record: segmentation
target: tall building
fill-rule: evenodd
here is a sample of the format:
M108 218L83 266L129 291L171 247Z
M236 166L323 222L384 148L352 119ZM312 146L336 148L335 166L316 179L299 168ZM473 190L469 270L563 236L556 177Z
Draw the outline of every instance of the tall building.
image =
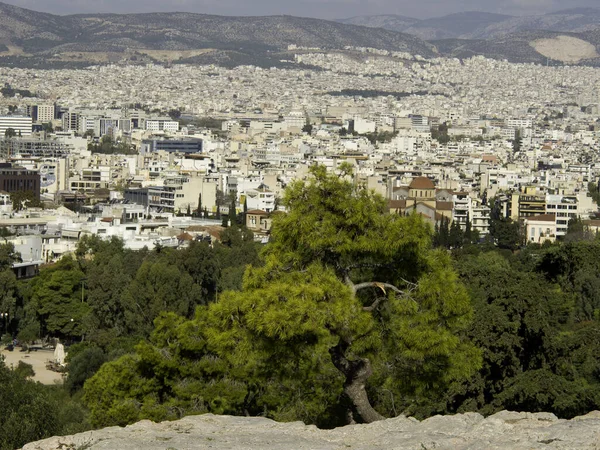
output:
M54 104L39 104L31 107L31 115L33 123L45 123L52 122L55 117L55 108Z
M63 128L64 131L79 131L79 113L75 112L65 111L62 116Z
M17 136L27 137L31 136L32 132L32 118L25 116L0 116L0 137L4 137L8 129L13 129Z

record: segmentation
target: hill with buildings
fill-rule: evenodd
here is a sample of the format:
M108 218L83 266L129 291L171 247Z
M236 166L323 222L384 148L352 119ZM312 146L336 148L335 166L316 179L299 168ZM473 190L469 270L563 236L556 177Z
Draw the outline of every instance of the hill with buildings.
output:
M223 66L254 65L265 67L288 67L296 52L315 49L373 48L429 57L444 56L466 58L477 55L517 62L545 63L551 61L573 64L599 65L600 10L591 8L567 10L541 16L516 17L478 12L464 12L433 19L419 20L401 16L383 16L357 17L340 22L288 16L233 17L186 13L108 14L93 14L61 16L38 12L0 3L0 66L41 68L84 67L94 64L117 63L140 64L156 62L172 62L194 64L215 64Z
M431 41L441 54L449 57L464 58L480 55L490 58L504 60L516 63L562 64L576 64L596 66L600 64L598 49L600 49L600 34L597 30L584 33L566 33L547 31L526 31L490 39L448 39L436 41Z
M406 52L428 56L435 56L433 46L413 36L381 29L374 30L369 28L316 19L287 16L247 17L231 17L186 13L114 14L97 14L60 16L32 11L0 3L0 44L9 49L1 53L4 65L31 65L33 59L36 64L49 64L70 61L74 63L125 60L146 62L150 60L175 60L192 58L207 51L233 52L233 57L246 62L256 56L260 57L286 49L290 45L312 48L342 49L346 46L367 47ZM180 53L192 51L197 54L184 56ZM271 64L278 61L275 57Z

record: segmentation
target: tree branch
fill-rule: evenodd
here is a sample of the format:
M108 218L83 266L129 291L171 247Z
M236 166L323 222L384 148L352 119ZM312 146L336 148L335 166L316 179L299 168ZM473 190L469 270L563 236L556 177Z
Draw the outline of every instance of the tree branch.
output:
M360 290L370 287L374 287L379 288L386 294L386 288L391 290L399 294L404 294L406 293L395 286L389 283L373 281L371 282L365 282L357 284L353 284L353 289L355 294Z
M363 309L364 311L371 312L377 308L382 301L387 300L387 297L377 297L373 303L369 306L364 306Z

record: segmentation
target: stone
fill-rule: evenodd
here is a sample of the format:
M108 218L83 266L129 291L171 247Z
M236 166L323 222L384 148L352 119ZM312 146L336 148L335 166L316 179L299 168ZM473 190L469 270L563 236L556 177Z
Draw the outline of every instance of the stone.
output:
M25 445L22 450L97 450L104 449L185 450L189 449L236 450L272 449L277 450L340 450L344 449L363 450L412 450L443 449L462 450L557 449L600 450L600 412L596 411L572 420L562 420L550 413L524 413L504 411L485 418L475 413L431 417L420 422L403 416L369 424L352 425L331 430L320 430L313 426L307 426L300 422L280 423L264 418L205 415L189 416L177 421L156 423L145 420L123 428L113 427L62 437L54 437Z

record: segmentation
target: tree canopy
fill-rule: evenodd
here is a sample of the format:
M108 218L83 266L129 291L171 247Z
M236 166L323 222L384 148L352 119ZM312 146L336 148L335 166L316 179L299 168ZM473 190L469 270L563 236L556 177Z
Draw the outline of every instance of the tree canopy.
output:
M329 426L352 420L370 422L414 405L423 394L443 390L451 383L469 376L481 366L481 355L463 336L473 315L469 298L452 267L447 252L431 249L431 228L417 215L406 217L387 214L384 199L364 189L356 188L350 180L350 168L343 166L339 174L328 174L323 166L314 166L308 179L292 183L282 200L289 213L275 216L272 229L272 241L264 251L264 265L247 268L242 291L225 292L214 302L199 307L192 321L170 314L157 318L150 342L137 345L136 353L107 364L85 384L85 397L95 424L125 423L145 417L157 420L198 412L265 414L280 420L297 420Z

